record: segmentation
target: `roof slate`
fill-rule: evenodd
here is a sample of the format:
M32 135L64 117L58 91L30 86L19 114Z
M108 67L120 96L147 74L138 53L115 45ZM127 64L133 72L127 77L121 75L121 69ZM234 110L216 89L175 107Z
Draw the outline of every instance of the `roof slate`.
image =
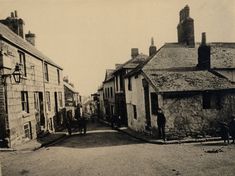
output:
M218 90L231 88L235 88L235 85L228 81L227 79L219 77L208 71L168 71L148 70L145 69L144 72L159 92L163 92L182 91L197 91L214 90Z
M143 68L143 70L148 69L157 69L161 70L162 69L183 68L196 67L196 66L198 62L198 51L199 43L196 43L195 47L194 48L183 45L176 43L166 43L158 52ZM235 44L233 43L208 43L211 47L211 68L235 68Z
M6 26L4 24L0 23L0 36L11 42L24 50L25 50L35 56L42 60L43 60L48 63L61 69L62 69L61 67L54 62L53 61L38 50L32 45L16 34L12 31Z
M71 85L64 81L63 83L65 87L66 87L70 90L75 93L78 93L78 91L73 87Z

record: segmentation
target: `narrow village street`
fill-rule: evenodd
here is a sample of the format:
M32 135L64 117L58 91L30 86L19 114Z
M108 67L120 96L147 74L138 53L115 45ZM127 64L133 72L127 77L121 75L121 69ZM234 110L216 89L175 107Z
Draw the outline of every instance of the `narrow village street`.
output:
M135 175L140 176L144 175L148 176L165 175L198 175L221 175L232 176L235 172L235 145L232 144L225 147L221 141L206 143L179 144L169 145L160 145L144 143L114 130L107 126L102 125L99 123L90 123L88 125L88 131L87 135L81 135L75 132L72 136L51 146L32 151L0 152L0 158L3 175L10 176L24 175L37 176L43 175L52 176L63 175L70 176L111 176L130 176Z

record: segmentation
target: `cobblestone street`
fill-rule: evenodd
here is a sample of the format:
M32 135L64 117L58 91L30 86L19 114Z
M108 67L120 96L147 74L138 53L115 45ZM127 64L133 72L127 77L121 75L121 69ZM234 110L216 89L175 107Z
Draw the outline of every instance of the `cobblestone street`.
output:
M119 132L112 130L108 127L98 124L88 124L88 134L84 136L76 133L64 140L51 146L34 151L27 151L5 152L0 153L2 164L2 171L4 176L28 175L33 176L52 176L63 175L94 176L98 175L105 176L118 176L122 175L126 176L139 175L137 176L146 175L150 176L163 175L220 175L234 175L235 171L235 145L224 146L222 142L199 143L185 144L161 145L143 143Z

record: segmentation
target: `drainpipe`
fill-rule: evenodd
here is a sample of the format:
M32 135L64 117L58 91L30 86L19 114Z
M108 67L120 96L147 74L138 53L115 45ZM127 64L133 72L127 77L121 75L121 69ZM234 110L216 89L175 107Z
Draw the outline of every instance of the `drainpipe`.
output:
M48 118L46 106L46 97L45 82L45 61L43 58L42 63L42 67L43 71L42 69L43 77L43 97L44 111L45 125L45 129L48 130Z

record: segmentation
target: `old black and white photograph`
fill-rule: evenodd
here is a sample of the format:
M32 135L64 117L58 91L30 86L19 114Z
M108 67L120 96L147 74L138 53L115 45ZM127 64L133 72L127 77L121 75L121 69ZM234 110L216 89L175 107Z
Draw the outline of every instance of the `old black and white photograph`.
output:
M235 0L0 0L0 176L235 176Z

